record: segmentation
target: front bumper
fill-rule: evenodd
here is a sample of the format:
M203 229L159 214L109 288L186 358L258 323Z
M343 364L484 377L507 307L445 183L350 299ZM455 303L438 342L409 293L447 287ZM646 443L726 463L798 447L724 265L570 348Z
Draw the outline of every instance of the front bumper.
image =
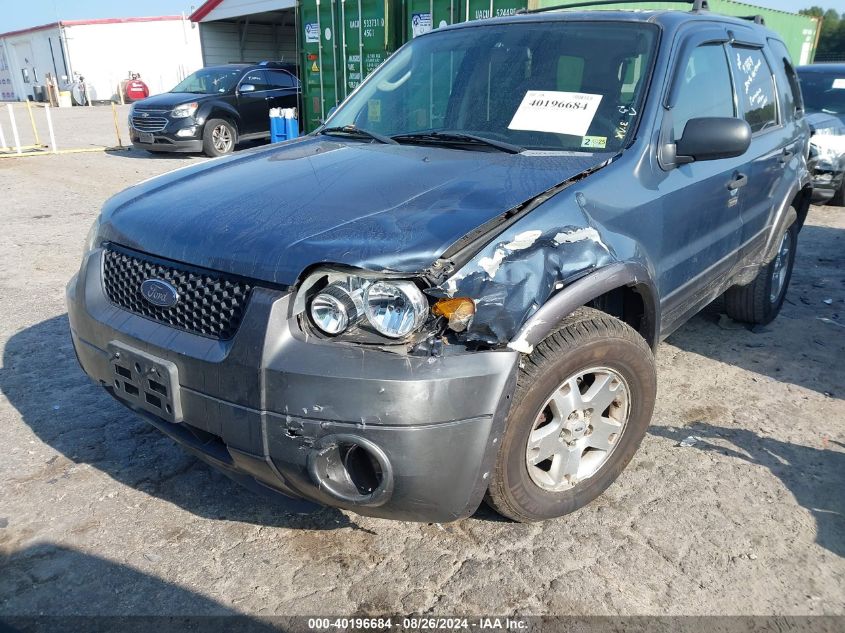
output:
M130 141L134 147L153 152L166 152L191 153L202 152L203 148L202 133L202 126L197 124L192 118L173 120L161 131L152 133L153 142L141 142L140 137L140 132L132 126L131 120L129 125ZM197 130L193 136L176 136L179 129L195 126Z
M829 201L843 185L843 177L845 177L845 172L838 170L831 170L816 168L813 173L813 189L812 202L817 204Z
M454 352L435 357L419 357L317 340L303 336L290 314L293 295L276 289L254 288L237 334L229 341L214 340L174 329L111 305L102 286L102 250L88 254L80 271L67 286L67 303L74 346L83 370L117 398L110 346L116 343L174 366L182 422L170 423L122 395L122 401L201 458L246 485L378 517L443 522L471 515L482 501L515 384L518 354L512 351ZM364 478L378 476L377 485L362 489L348 473L370 465Z

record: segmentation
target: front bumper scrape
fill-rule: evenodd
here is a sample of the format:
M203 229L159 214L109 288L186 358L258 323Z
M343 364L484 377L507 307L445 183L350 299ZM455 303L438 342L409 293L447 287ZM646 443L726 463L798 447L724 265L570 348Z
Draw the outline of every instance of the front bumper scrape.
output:
M519 354L513 350L467 351L447 348L441 357L420 357L305 337L290 316L292 294L269 288L254 288L237 334L229 341L216 341L172 328L118 308L105 295L101 279L102 251L93 251L67 289L68 310L75 350L85 372L127 405L206 461L234 479L325 505L349 509L364 515L405 520L446 522L473 514L482 500L504 428L516 379ZM181 413L176 423L168 422L116 390L109 348L115 342L173 366Z

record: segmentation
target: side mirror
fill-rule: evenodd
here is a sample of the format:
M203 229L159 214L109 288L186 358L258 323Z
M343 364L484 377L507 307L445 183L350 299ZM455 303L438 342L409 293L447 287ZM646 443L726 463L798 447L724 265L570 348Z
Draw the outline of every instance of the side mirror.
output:
M740 156L746 152L750 145L752 132L748 123L740 119L729 117L704 117L689 120L686 124L681 138L676 141L676 164L686 164L694 161L713 160Z
M244 93L250 92L254 92L256 88L255 85L251 84L241 84L239 88L239 92Z

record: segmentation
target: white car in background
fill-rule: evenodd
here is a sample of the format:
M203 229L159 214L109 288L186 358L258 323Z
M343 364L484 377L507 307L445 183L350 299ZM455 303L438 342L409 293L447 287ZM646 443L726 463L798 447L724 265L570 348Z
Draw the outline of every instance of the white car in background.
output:
M797 68L803 96L807 119L812 131L810 155L814 189L813 201L817 203L827 203L837 206L845 206L845 64L814 64Z

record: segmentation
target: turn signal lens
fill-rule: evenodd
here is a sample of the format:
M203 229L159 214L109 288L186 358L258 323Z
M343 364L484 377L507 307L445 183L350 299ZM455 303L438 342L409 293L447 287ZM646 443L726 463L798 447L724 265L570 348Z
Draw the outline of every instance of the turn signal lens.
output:
M472 321L475 313L475 304L473 300L469 298L454 298L440 300L433 306L432 311L436 316L442 316L448 320L448 327L456 332L460 332L465 331Z

